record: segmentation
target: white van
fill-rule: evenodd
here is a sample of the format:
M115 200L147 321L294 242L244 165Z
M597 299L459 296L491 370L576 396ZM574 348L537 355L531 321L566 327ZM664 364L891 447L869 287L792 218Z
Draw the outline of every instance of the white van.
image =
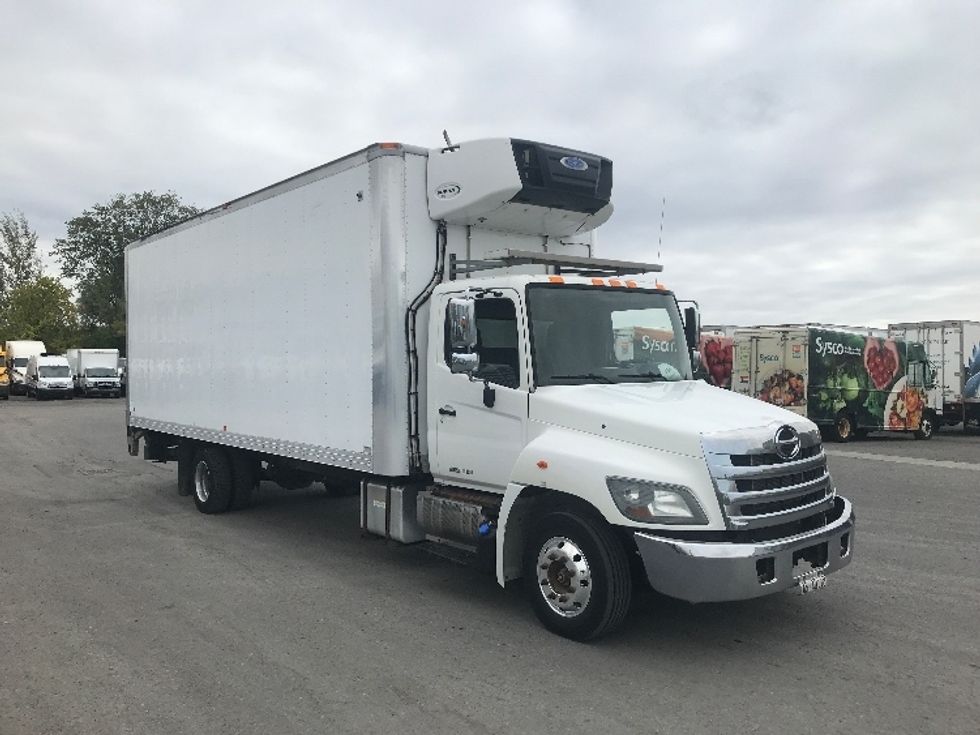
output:
M31 356L38 355L46 352L46 348L43 342L35 340L8 340L6 344L6 356L10 378L10 395L24 395L26 391L26 382L25 377L28 361Z
M38 400L48 397L64 397L70 399L74 398L70 366L66 356L45 354L31 356L28 361L26 373L26 391L28 396L32 395Z

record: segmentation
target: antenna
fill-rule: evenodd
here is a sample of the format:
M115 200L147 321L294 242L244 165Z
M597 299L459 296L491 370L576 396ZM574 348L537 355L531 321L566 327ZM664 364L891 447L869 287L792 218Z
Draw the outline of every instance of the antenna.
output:
M665 195L662 199L662 206L661 217L658 240L658 250L657 257L658 263L661 259L661 252L664 223L666 203L666 198Z
M447 130L445 128L442 132L446 144L446 148L442 149L442 152L449 152L457 150L460 147L457 145L453 145L451 141Z

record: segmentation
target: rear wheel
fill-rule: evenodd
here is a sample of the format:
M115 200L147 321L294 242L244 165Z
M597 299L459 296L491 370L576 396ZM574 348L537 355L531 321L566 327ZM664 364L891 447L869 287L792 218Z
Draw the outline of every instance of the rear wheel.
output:
M855 424L852 417L843 411L837 415L832 430L832 435L835 441L843 443L849 442L854 438L855 432Z
M619 627L626 617L632 599L632 582L628 560L625 550L609 526L603 520L572 510L550 511L538 519L525 551L525 581L533 610L544 626L558 635L580 641L594 639Z
M934 417L930 411L928 411L923 413L920 423L919 429L916 430L914 434L917 439L927 440L932 438L935 431L936 422Z
M192 481L195 504L200 512L208 514L222 513L228 510L233 496L233 475L227 452L220 447L210 446L198 450L195 457Z

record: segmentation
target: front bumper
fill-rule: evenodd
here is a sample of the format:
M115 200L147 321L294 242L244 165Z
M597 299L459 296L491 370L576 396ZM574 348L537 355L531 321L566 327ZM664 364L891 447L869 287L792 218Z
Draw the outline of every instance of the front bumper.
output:
M835 500L834 519L823 527L794 536L770 541L745 543L695 542L657 536L637 531L634 537L651 585L662 594L692 602L718 602L748 599L778 592L795 586L803 574L794 577L794 557L806 552L808 559L819 558L826 562L814 570L824 574L835 572L850 563L853 554L855 517L851 502L838 496Z

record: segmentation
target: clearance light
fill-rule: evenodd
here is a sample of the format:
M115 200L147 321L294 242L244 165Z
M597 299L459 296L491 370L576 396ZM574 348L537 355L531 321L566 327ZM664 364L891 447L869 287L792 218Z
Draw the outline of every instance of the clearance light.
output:
M621 281L617 279L610 278L609 281L609 285L613 287L620 287L623 285Z
M538 468L543 470L547 469L549 465L547 461L542 459L543 460L538 460L536 464Z
M383 142L378 144L379 149L397 149L401 148L401 144L396 142Z
M629 288L637 288L637 284L636 281L632 280L627 280L625 285Z
M656 288L660 290L667 290L666 286L660 282L658 280L656 283Z
M598 286L606 286L605 281L601 278L592 278L591 281L593 285Z
M556 275L551 275L548 279L550 283L564 284L565 282L564 277Z

